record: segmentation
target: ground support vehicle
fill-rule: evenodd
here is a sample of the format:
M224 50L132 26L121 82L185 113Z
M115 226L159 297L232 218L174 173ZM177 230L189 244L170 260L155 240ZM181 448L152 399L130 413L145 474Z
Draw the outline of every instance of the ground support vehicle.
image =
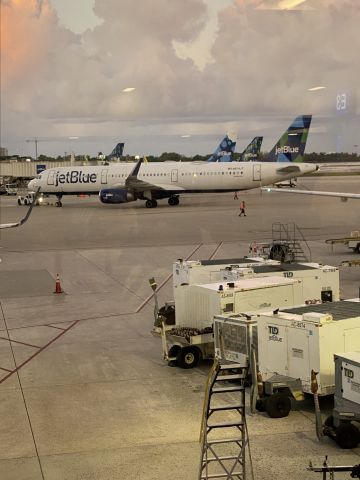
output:
M340 301L339 268L328 265L322 265L318 263L293 263L289 264L283 263L275 265L255 265L248 269L233 267L228 267L222 271L222 281L235 281L241 278L258 276L262 277L278 275L288 278L300 278L303 282L303 295L305 304L311 304L329 301Z
M204 260L192 260L184 261L180 259L173 263L173 288L185 284L189 285L210 283L222 280L222 270L229 268L251 268L255 265L277 265L281 262L273 260L270 260L261 256L253 256L249 257L245 257L228 259Z
M266 310L284 305L298 305L303 303L301 280L276 277L245 279L235 282L200 285L185 285L176 288L175 303L176 307L175 324L172 317L161 314L168 310L172 310L175 305L169 302L161 309L155 312L155 323L152 331L153 335L161 337L163 354L166 360L183 368L191 368L197 365L200 359L214 358L213 333L213 320L214 316L225 312L234 313L241 311L260 310ZM186 353L191 353L184 360Z
M293 179L285 180L281 181L274 184L274 187L281 188L283 187L288 188L288 187L292 188L297 186L297 178L291 178Z
M356 230L351 232L350 231L350 236L341 238L332 239L328 239L324 242L328 244L329 244L333 247L334 244L343 244L347 246L351 249L356 253L360 253L360 231Z
M32 204L35 196L35 192L31 192L21 195L19 195L17 201L19 206L24 205L22 206L27 206ZM37 206L43 203L43 199L42 196L40 196L36 199L35 204L35 206Z
M326 419L323 431L325 435L329 436L335 440L341 448L348 448L346 449L356 448L360 442L360 350L351 352L334 354L335 368L335 389L333 414Z
M258 409L267 411L270 416L275 418L287 416L291 408L291 398L301 401L305 393L312 394L312 371L318 372L318 386L317 395L322 396L334 394L335 390L335 378L333 360L334 353L340 350L346 352L352 351L360 345L360 303L353 301L341 301L337 302L297 307L276 312L260 313L257 317L258 327L257 331L258 339L258 370L263 383L262 393L259 398Z
M15 184L5 184L5 190L7 195L16 195L18 190L18 188L17 184L13 183Z

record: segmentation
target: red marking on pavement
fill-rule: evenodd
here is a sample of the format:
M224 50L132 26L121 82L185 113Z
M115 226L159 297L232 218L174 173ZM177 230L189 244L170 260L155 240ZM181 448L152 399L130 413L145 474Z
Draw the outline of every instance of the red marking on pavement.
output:
M210 261L216 254L223 244L223 242L220 242L212 254L209 258Z
M26 342L16 341L9 338L1 337L0 338L1 339L6 340L12 342L12 343L16 343L31 347L40 349L41 347L31 344L25 343Z
M64 331L66 329L58 327L57 327L53 325L45 325L48 327L53 328Z
M80 321L76 320L68 327L60 333L50 341L42 347L38 347L39 349L32 355L29 358L19 365L13 370L9 372L10 373L0 380L0 384L2 383L28 363L47 348L53 343L66 333Z
M2 370L8 372L13 372L11 370L1 367L0 366L0 370Z

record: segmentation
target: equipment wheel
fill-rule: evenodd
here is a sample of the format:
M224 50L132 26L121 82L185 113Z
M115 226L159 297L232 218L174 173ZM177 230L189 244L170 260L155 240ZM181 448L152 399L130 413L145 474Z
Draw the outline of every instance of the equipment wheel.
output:
M336 443L343 449L351 449L356 448L360 440L360 432L358 428L350 422L347 422L342 424L336 429L335 434L336 434L335 439Z
M172 196L168 199L168 203L170 206L174 206L179 205L179 197L177 196Z
M28 202L26 198L24 201L24 205L27 206L28 204Z
M259 398L256 400L256 404L255 407L257 411L261 412L265 412L266 410L266 397L264 398Z
M276 244L271 247L269 258L273 260L278 260L282 262L284 262L286 254L286 250L284 246L282 245Z
M184 369L188 369L196 367L199 361L199 357L200 357L198 349L195 347L182 347L177 356L177 360L178 366Z
M177 358L181 348L179 345L172 345L168 352L169 359L170 358L172 358L176 357L176 359L174 360L169 360L168 364L170 365L168 366L178 366L178 363Z
M291 400L286 394L276 393L267 398L265 407L268 414L271 418L282 418L288 416L291 409Z
M334 426L334 419L333 415L331 415L327 417L324 423L324 424L326 427L330 427L333 428Z
M21 206L21 202L19 198L18 201L17 201L19 206Z

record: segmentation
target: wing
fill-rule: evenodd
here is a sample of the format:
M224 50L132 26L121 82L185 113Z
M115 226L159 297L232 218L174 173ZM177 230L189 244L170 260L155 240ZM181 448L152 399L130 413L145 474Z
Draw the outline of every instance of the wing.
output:
M4 224L0 224L0 229L14 228L22 225L27 221L30 216L30 215L38 197L40 191L40 187L39 187L36 192L34 196L33 201L28 210L24 218L22 219L18 222Z
M132 172L130 173L125 182L125 187L136 192L143 192L151 190L162 190L181 191L185 189L176 185L163 185L165 184L158 185L139 179L138 175L143 159L140 159L135 166Z
M333 192L319 191L298 190L296 189L282 189L280 190L276 188L271 188L263 187L262 190L267 192L288 193L299 194L320 196L335 197L341 198L343 201L347 201L349 199L360 199L360 194L352 193Z

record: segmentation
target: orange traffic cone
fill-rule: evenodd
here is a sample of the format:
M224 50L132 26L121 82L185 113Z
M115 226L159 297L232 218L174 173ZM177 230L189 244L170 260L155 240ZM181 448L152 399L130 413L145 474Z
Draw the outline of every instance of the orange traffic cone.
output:
M60 294L63 293L60 282L60 278L58 273L56 276L55 292L54 290L55 295L56 294Z

